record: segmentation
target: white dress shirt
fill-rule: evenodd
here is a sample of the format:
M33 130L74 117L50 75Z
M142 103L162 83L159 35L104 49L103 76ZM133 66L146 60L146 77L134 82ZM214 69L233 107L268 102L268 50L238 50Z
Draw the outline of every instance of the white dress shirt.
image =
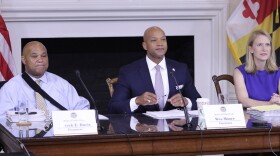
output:
M89 109L90 105L88 100L84 98L79 96L76 90L69 82L62 78L54 74L48 72L44 72L46 73L39 79L41 80L40 84L41 88L60 104L68 110L76 110ZM36 109L37 106L35 96L35 92L25 81L20 74L19 74L8 81L0 90L0 117L5 117L6 110L12 110L17 107L19 102L28 102L29 109ZM52 104L47 100L45 99L48 110L55 111L53 110L60 110ZM37 78L30 77L34 80Z

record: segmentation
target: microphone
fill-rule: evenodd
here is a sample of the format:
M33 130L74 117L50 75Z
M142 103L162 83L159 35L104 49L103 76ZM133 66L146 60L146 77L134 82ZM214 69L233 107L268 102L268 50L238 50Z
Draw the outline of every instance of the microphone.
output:
M80 71L78 70L75 71L78 78L83 87L86 91L89 96L91 101L93 104L95 110L95 114L96 120L98 131L102 131L103 129L103 128L100 124L98 113L98 112L94 98L93 98L88 89L84 83L80 75Z
M178 90L184 105L183 110L184 108L184 113L186 121L186 125L187 127L191 127L192 126L190 122L189 117L188 109L185 107L187 106L184 100L184 98L179 87L178 83L176 79L176 77L175 77L173 72L175 72L175 68L172 68L172 72L171 70L170 74L174 80L175 81L176 87Z
M24 155L30 156L30 153L22 142L18 139L16 139L19 143L21 149L25 151L24 152L23 151Z

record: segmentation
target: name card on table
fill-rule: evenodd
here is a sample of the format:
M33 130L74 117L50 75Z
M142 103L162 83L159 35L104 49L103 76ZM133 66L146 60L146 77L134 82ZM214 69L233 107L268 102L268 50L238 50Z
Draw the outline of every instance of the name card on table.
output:
M53 125L54 135L56 136L75 135L81 135L98 134L97 125L95 117L95 110L71 110L66 111L53 111L52 113Z
M223 105L203 105L204 117L205 117L206 127L208 129L219 129L238 128L246 128L245 118L244 117L243 108L241 104L225 104Z

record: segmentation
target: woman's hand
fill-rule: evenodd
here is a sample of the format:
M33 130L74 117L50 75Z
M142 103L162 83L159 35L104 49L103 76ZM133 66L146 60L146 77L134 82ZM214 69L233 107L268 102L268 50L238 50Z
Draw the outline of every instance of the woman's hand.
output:
M272 95L270 100L269 103L272 104L280 104L280 95L275 93L272 94L274 95Z

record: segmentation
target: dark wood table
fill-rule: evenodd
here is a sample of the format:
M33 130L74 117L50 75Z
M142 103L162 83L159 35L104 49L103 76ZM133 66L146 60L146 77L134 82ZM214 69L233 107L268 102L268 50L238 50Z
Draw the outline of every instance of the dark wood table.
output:
M270 140L273 150L277 152L280 150L280 128L273 127L269 133L270 128L252 128L250 124L247 124L247 128L237 129L211 130L197 130L197 118L193 118L191 128L183 127L184 128L178 127L179 132L171 130L160 132L139 132L138 130L130 128L131 115L107 115L109 120L102 120L101 125L105 128L97 135L73 136L54 136L50 135L35 137L31 135L28 137L25 136L21 137L16 136L6 125L0 125L0 139L7 152L19 152L23 151L19 144L20 141L24 144L28 151L32 152L36 155L68 155L126 155L188 155L211 154L224 154L247 153L271 152L270 145ZM139 129L145 131L146 131L145 126L155 124L157 120L139 114L133 116L141 125ZM171 123L173 120L167 120L167 123Z

